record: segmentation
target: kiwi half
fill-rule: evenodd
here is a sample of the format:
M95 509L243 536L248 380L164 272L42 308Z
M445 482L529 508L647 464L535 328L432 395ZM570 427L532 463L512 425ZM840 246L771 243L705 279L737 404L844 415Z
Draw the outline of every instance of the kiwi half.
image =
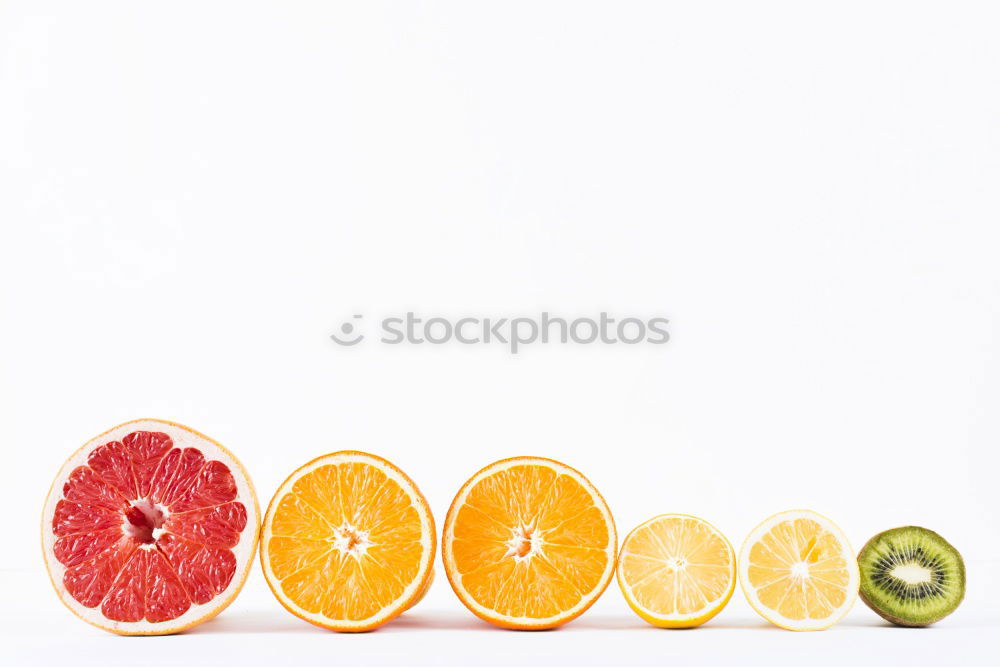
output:
M955 610L964 597L966 578L963 559L957 550L937 533L921 527L907 526L882 532L870 539L860 551L858 558L861 577L860 596L871 609L890 622L904 626L925 626L940 620Z

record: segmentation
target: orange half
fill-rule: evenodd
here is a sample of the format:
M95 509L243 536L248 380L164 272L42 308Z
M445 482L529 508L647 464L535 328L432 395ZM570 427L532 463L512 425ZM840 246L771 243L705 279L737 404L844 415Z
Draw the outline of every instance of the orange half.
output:
M568 622L588 609L606 588L612 577L616 560L617 536L611 513L600 494L582 474L560 462L536 457L519 457L496 462L478 472L459 491L450 508L445 522L442 551L446 574L458 598L477 616L498 626L515 629L547 629Z
M325 455L296 470L278 489L265 515L261 548L261 562L268 585L281 604L292 613L309 622L335 631L354 632L370 630L385 624L416 603L429 586L436 543L434 521L427 502L412 481L400 469L380 457L354 450Z

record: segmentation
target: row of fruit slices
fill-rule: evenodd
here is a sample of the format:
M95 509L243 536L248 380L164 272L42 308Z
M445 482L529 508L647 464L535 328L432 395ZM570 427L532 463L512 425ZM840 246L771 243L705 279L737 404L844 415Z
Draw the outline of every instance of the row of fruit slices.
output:
M119 634L163 634L179 632L213 617L232 601L243 585L259 542L264 579L285 609L313 624L343 632L367 631L385 624L419 602L431 585L438 532L429 505L410 477L379 456L353 451L331 453L303 465L281 484L261 521L254 489L242 465L227 449L196 431L168 421L146 419L125 423L89 441L64 464L51 488L43 514L43 550L50 577L63 602L87 622ZM960 554L937 534L918 527L897 528L874 537L856 558L841 530L824 516L803 509L772 515L749 534L738 558L726 537L706 521L688 515L659 515L630 531L619 551L615 523L604 499L581 473L562 463L536 456L500 460L480 470L460 488L446 516L441 543L443 566L455 594L472 613L497 626L516 629L551 629L578 617L596 601L615 575L629 607L655 627L697 627L721 612L733 594L737 577L750 605L767 620L789 630L818 630L832 626L846 614L858 593L878 614L900 625L927 625L955 610L964 595L965 573Z

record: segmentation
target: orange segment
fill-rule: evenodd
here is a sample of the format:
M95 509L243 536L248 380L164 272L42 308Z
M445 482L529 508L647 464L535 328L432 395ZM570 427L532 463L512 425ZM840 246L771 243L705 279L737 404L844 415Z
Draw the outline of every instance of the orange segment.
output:
M860 588L857 562L844 534L834 523L813 511L797 510L777 514L764 521L748 537L741 551L739 569L741 585L750 605L766 619L778 626L792 630L820 630L835 625L849 610Z
M480 471L459 490L446 518L442 549L446 575L459 598L474 614L498 626L521 629L553 628L575 618L589 607L605 589L614 570L617 538L611 514L597 490L580 473L556 461L532 457L521 457L497 462Z
M642 524L626 537L620 554L617 572L619 584L629 606L646 621L659 627L685 628L700 625L718 614L729 601L735 588L736 572L735 554L727 539L709 523L695 517L684 515L661 515Z
M436 534L429 506L414 484L403 472L384 459L360 452L339 452L316 459L293 473L279 488L265 516L261 554L265 578L278 600L292 613L316 625L340 631L365 631L382 625L409 608L425 592L431 577Z

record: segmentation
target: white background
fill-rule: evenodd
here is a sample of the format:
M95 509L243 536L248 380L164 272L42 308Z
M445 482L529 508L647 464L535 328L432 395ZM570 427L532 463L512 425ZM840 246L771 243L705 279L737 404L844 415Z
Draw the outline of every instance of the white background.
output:
M932 662L982 651L1000 593L997 471L1000 434L1000 68L999 11L991 2L224 2L0 2L0 442L3 448L2 651L19 663L174 664L197 659L370 663L691 661ZM396 462L420 484L441 524L455 490L476 470L497 458L530 453L562 459L587 474L609 501L621 534L656 513L685 511L709 519L738 546L756 522L783 508L813 508L838 521L857 548L877 531L911 522L938 530L965 554L970 576L966 604L930 631L890 629L859 603L842 625L804 636L769 628L737 594L721 616L695 632L656 631L630 613L614 583L589 614L559 631L531 635L494 630L470 616L449 590L442 573L426 602L390 627L364 636L339 636L305 625L276 605L256 567L242 596L218 619L180 637L122 641L76 621L49 589L38 547L38 516L50 479L77 445L122 421L146 416L180 420L234 449L251 472L264 505L285 474L317 455L343 448L372 450ZM500 346L335 346L327 336L356 312L372 321L409 310L443 316L597 315L669 316L672 339L666 346L531 346L515 357Z

